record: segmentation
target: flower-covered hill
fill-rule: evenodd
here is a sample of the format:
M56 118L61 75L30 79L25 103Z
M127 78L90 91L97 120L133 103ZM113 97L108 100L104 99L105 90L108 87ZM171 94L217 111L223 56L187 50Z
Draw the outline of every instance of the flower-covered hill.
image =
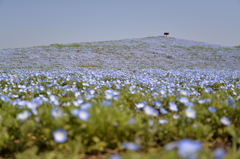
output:
M47 46L37 46L29 48L8 49L0 50L0 69L23 68L70 68L84 67L103 68L156 68L167 69L186 68L190 69L195 68L228 69L236 69L240 68L240 49L238 48L215 45L199 42L180 39L169 37L158 36L154 37L150 37L134 39L128 39L112 41L75 43L73 44L54 44Z

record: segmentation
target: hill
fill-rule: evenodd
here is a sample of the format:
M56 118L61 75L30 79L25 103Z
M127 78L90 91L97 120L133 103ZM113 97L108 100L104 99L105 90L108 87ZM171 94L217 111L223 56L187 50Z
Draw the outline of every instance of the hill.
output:
M194 69L198 68L227 69L240 69L240 48L228 47L187 40L161 36L157 36L155 37L151 37L119 40L113 41L91 42L68 44L54 44L47 46L38 46L27 48L10 49L0 50L0 69L25 68L39 68L43 69L62 68L75 68L79 67L100 68L151 68L172 69L183 68Z

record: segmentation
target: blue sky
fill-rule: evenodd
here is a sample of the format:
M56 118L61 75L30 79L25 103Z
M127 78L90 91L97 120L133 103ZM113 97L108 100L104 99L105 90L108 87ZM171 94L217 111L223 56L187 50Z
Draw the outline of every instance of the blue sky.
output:
M11 48L30 47L36 45L47 45L55 43L66 43L95 41L116 40L121 39L163 35L164 32L170 32L171 37L205 42L214 44L218 44L228 46L233 46L240 45L240 0L118 0L27 0L0 0L0 49Z

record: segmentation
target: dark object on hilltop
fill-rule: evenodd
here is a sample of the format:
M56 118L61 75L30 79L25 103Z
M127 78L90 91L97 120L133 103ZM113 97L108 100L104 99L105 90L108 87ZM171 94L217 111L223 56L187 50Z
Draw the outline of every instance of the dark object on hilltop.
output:
M165 32L164 34L167 38L167 35L169 35L169 32Z

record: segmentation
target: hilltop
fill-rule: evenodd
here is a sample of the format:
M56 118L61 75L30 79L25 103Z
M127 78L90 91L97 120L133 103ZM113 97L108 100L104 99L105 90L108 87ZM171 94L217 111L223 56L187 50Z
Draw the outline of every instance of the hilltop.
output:
M240 49L238 48L216 45L193 41L161 36L155 36L157 37L152 37L128 39L111 41L92 42L88 42L69 44L54 44L47 46L38 46L27 48L10 49L0 50L0 69L25 68L38 68L42 69L65 68L71 69L72 68L80 68L84 67L93 68L149 68L172 69L184 68L193 69L200 69L204 68L217 69L240 69Z

